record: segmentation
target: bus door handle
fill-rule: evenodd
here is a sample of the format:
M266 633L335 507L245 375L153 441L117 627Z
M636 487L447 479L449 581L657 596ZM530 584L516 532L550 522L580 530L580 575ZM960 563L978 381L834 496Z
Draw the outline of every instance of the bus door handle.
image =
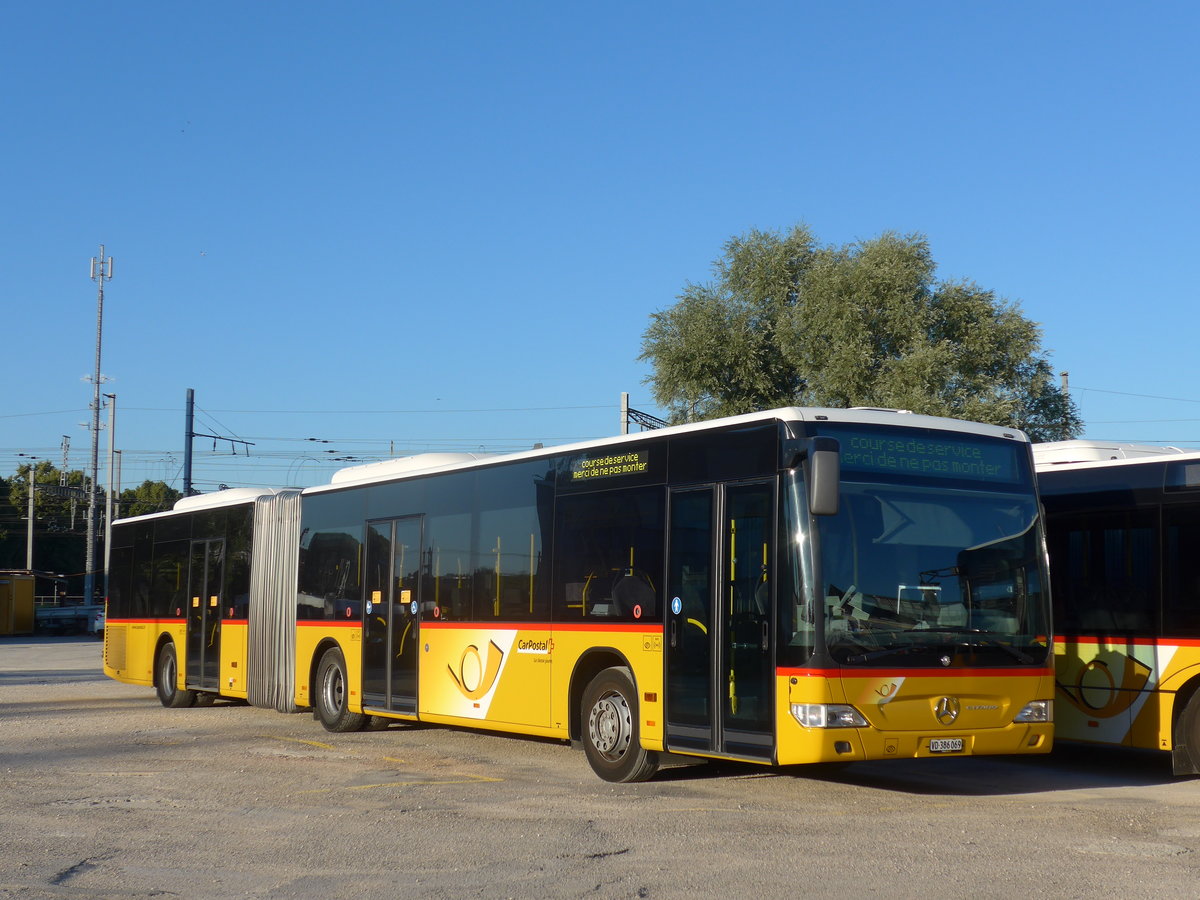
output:
M676 648L678 643L677 638L678 621L676 617L672 616L670 619L669 632L669 646L672 648Z
M769 646L769 621L764 619L762 623L762 638L761 647L764 652L768 650Z

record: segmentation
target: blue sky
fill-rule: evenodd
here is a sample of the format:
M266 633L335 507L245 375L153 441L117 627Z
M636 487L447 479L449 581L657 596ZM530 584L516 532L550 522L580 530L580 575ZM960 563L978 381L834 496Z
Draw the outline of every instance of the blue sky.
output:
M62 435L71 436L71 468L87 467L97 299L88 264L103 243L117 263L105 297L102 369L116 395L125 487L150 477L180 486L186 389L196 389L198 430L253 441L249 458L196 441L196 485L319 484L344 460L441 449L514 449L615 434L622 390L637 408L656 413L638 354L650 313L670 306L687 282L706 280L725 240L752 228L783 229L805 221L825 243L847 243L889 230L927 234L942 278L968 278L1012 301L1043 328L1043 345L1069 377L1090 437L1200 446L1200 386L1193 375L1198 231L1196 5L1180 3L443 3L48 2L9 5L1 38L0 251L7 365L0 409L0 474L15 472L21 452L59 460Z

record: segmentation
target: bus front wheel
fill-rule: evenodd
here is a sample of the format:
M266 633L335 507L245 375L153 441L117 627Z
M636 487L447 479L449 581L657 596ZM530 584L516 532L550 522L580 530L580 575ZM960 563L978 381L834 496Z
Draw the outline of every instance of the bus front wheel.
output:
M173 643L166 643L160 651L156 667L156 692L161 704L168 708L188 708L196 703L196 692L178 689L178 668L176 651Z
M631 672L625 667L612 667L601 671L584 691L582 733L585 752L594 772L607 782L622 783L645 781L658 770L658 754L641 747L637 694Z
M365 726L368 717L364 714L351 712L348 707L348 679L344 658L341 650L335 647L324 652L318 667L314 702L317 717L328 732L349 732L361 730Z

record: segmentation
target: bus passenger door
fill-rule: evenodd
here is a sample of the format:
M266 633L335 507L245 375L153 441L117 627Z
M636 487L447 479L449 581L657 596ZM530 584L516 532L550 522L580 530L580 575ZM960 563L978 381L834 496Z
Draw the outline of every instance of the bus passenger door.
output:
M745 758L771 760L774 753L772 587L775 523L773 482L752 482L673 490L671 499L666 621L666 736L668 749L701 751Z
M365 707L407 713L416 713L422 552L422 519L418 516L368 523L364 586L365 594L363 632L363 702Z
M221 616L225 542L221 539L192 541L189 559L189 610L187 620L186 649L186 683L191 688L219 689L219 671Z

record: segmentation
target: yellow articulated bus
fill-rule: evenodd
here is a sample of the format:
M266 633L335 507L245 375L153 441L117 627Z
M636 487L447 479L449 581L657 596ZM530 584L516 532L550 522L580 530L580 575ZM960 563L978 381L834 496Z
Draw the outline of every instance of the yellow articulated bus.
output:
M1160 447L1079 440L1035 445L1034 452L1047 518L1055 606L1058 713L1057 734L1068 740L1171 752L1175 774L1200 774L1200 453Z
M435 454L344 469L327 484L299 491L229 491L181 500L175 510L113 524L105 672L118 680L155 687L164 706L179 708L225 696L284 711L309 708L331 732L361 729L371 717L469 726L579 742L598 776L617 783L649 778L665 754L785 764L959 755L1044 753L1051 750L1054 684L1045 551L1029 443L1020 432L893 411L790 408L563 447L493 457Z

